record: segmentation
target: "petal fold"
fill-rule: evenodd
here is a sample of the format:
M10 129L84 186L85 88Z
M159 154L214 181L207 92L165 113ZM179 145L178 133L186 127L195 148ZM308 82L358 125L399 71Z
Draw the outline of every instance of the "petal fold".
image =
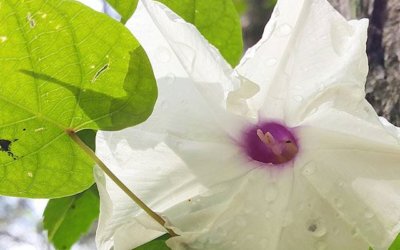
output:
M237 82L232 80L232 68L224 59L216 48L208 43L208 42L193 25L186 22L180 17L162 4L151 0L141 0L144 6L152 20L179 60L187 73L192 79L203 95L223 107L227 106L225 102L229 92L235 89Z
M271 18L265 29L263 37L256 45L247 52L241 63L236 69L239 74L260 86L260 92L249 101L252 107L260 112L264 118L285 120L289 124L294 126L302 121L309 112L317 108L320 104L333 99L351 105L347 108L351 109L364 99L364 85L368 69L366 56L367 20L347 21L325 0L300 0L296 1L286 0L280 0L275 8Z

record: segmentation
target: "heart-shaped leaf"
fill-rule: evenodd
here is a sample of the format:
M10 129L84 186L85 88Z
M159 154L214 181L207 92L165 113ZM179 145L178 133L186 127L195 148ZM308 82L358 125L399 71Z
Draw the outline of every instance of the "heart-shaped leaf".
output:
M155 81L149 61L140 45L124 26L103 14L98 13L77 2L65 0L38 0L32 1L0 0L0 101L1 114L0 119L0 194L13 196L54 198L77 193L93 185L92 160L69 138L68 133L86 129L116 130L139 123L146 119L152 111L157 93Z

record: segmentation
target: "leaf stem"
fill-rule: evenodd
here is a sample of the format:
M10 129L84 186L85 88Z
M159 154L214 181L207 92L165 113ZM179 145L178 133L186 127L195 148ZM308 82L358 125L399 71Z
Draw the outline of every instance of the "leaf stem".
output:
M96 163L111 180L122 189L122 191L126 193L134 202L159 224L166 229L166 230L172 237L178 236L174 231L170 229L165 226L166 222L164 219L150 208L138 197L115 175L112 172L96 155L91 148L86 145L73 130L66 130L67 134L71 137L71 139L79 145Z

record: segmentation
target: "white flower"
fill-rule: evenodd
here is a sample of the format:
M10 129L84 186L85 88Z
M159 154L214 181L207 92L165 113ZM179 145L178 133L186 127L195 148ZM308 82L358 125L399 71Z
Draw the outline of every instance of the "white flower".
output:
M128 25L149 54L159 84L159 99L152 117L141 125L118 132L100 132L97 142L97 153L118 177L153 209L167 219L172 227L180 236L169 239L167 244L173 249L241 250L248 249L285 250L336 249L367 250L369 245L377 249L386 249L400 230L400 131L386 121L382 122L364 98L364 87L367 71L366 45L367 20L347 21L324 0L279 0L260 42L247 52L239 66L233 70L213 47L195 29L162 5L148 0L144 0ZM101 212L97 238L98 249L131 249L164 234L164 230L142 211L113 183L99 172L96 177L101 197Z

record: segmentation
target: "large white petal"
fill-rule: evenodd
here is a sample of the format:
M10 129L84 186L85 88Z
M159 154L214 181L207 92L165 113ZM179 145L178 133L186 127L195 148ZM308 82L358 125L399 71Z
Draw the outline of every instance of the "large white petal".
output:
M100 132L97 138L97 154L115 174L145 202L159 213L172 206L203 192L213 185L222 181L236 178L251 170L245 165L246 158L240 153L240 149L235 143L209 114L209 110L202 97L194 88L189 79L182 79L176 78L171 84L168 79L159 79L159 86L160 98L155 107L153 115L144 123L135 127L116 132ZM116 185L106 178L105 188L100 191L102 202L102 212L100 217L103 222L97 233L97 241L100 247L110 241L118 243L117 238L129 237L130 231L120 229L128 227L132 230L137 231L145 225L137 222L137 216L144 216L140 210ZM133 244L146 242L148 238L140 236L139 241L132 239ZM157 232L151 232L150 236L157 236ZM175 95L178 90L182 95Z
M235 179L213 187L208 194L193 198L194 204L184 203L172 208L167 213L173 222L181 231L181 236L169 239L168 244L173 250L188 249L213 249L217 250L230 249L275 249L279 243L280 229L284 223L293 182L293 173L290 167L281 170L261 168L257 168L248 173L244 178ZM181 212L181 216L176 214L175 209Z
M267 25L262 40L247 52L237 70L239 74L260 86L261 90L251 101L253 108L259 111L264 118L285 120L287 124L294 126L306 116L307 112L311 111L325 101L334 99L338 102L345 102L350 110L364 98L364 87L367 71L367 59L365 51L368 20L352 21L347 22L326 0L300 0L296 1L288 0L280 0L273 13L271 19Z
M97 153L105 162L137 195L158 212L162 212L169 207L203 192L216 183L225 179L235 178L251 169L240 166L242 155L237 152L238 148L225 131L224 122L228 126L233 125L228 121L216 120L211 107L199 92L193 80L189 77L174 53L142 6L139 4L138 10L128 24L145 49L148 54L158 80L159 97L152 115L146 122L135 127L118 132L107 133L103 132L99 134L97 144ZM99 188L102 200L102 209L97 237L98 248L107 249L110 245L120 249L128 249L141 244L165 232L151 224L151 219L146 215L117 187L107 177L103 188ZM138 238L131 237L131 231L138 232ZM140 233L145 228L145 236Z
M373 247L377 249L387 249L400 230L400 147L398 129L392 126L384 125L379 122L373 123L359 118L346 112L333 109L311 117L298 129L301 147L299 168L303 168L303 172L308 180L321 195L325 199L329 202L348 223L357 227L358 232Z
M291 249L302 249L306 250L310 249L321 250L319 249L333 250L340 249L363 250L369 249L367 241L357 234L356 227L350 224L333 208L329 202L321 198L320 194L316 191L315 187L309 184L307 180L303 177L299 171L301 169L296 169L296 178L293 187L293 193L288 204L289 210L287 217L292 218L292 221L282 228L279 245L276 249L282 250ZM294 168L298 167L295 164Z
M201 249L225 250L260 249L279 249L283 250L292 249L304 250L317 249L341 249L364 250L368 248L366 241L359 236L354 234L354 226L350 225L324 200L320 196L305 180L299 172L289 167L278 171L262 169L255 169L244 178L221 184L215 188L210 196L194 198L191 202L186 202L172 208L166 212L175 224L180 228L182 236L171 238L167 243L174 250ZM179 215L173 210L179 210Z
M157 79L164 79L166 83L173 84L178 80L183 85L191 85L189 93L196 92L202 96L209 116L216 120L219 126L229 133L234 137L246 121L236 115L226 112L226 99L229 91L236 88L235 83L236 78L230 76L232 70L227 62L226 63L217 50L204 39L194 26L184 21L170 10L159 3L155 3L148 1L139 2L137 9L133 17L128 21L127 26L141 43L149 57L151 62ZM242 113L247 111L247 105L242 103L238 103L242 96L240 95L229 99L232 107L233 113ZM181 90L177 86L175 94L180 100L180 96L186 95L185 89ZM189 72L186 64L188 59L193 66ZM160 93L158 102L162 102L163 93ZM194 54L192 55L187 55L189 47ZM173 111L168 107L164 107L170 112ZM173 115L169 115L170 118L177 117ZM186 98L187 101L191 102L190 98ZM207 125L206 120L202 124Z

